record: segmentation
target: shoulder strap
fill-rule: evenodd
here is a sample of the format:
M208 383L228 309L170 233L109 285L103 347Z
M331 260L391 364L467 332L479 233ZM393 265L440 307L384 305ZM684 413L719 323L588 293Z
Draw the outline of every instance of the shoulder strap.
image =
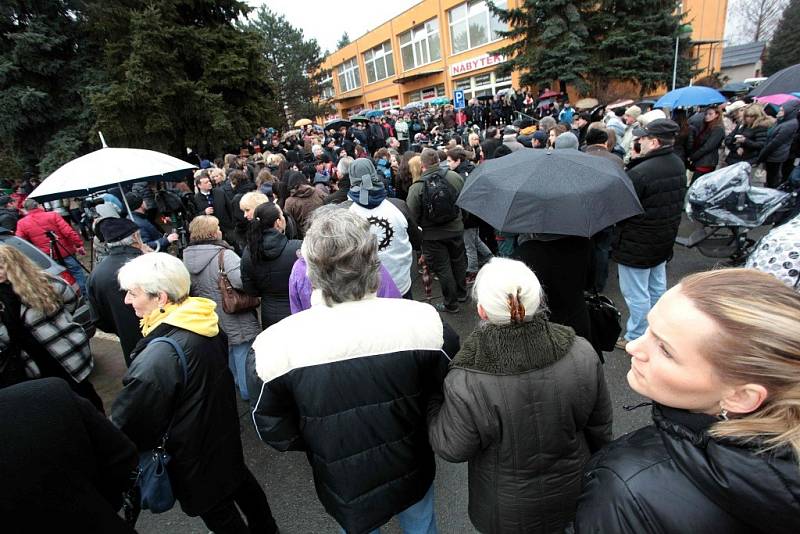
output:
M183 372L184 380L185 385L188 381L188 374L186 358L185 354L181 346L174 339L167 337L162 337L155 338L148 343L148 345L158 342L163 342L167 343L173 347L177 354L179 358Z
M219 250L218 259L218 264L220 273L225 274L224 263L224 255L225 249L223 248Z

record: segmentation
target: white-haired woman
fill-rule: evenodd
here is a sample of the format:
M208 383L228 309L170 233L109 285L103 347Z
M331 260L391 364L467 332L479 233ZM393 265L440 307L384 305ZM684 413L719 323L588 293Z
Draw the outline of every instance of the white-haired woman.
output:
M214 301L205 298L189 297L190 275L181 260L164 253L152 253L133 258L118 271L119 286L127 292L125 300L141 319L143 337L131 355L133 360L123 380L124 387L112 407L111 419L136 445L140 453L152 449L161 442L166 430L171 426L165 448L172 456L168 471L174 493L186 515L201 517L207 526L217 534L249 532L278 532L262 488L244 463L233 379L228 367L228 348L224 336L220 335ZM175 349L166 342L151 342L157 337L167 337L178 343L185 355L186 369ZM236 507L246 517L246 525Z
M770 275L749 269L728 269L690 275L664 294L648 315L649 326L645 334L625 347L632 359L627 381L634 391L653 400L653 424L624 436L592 458L587 468L575 526L578 533L708 532L790 534L800 531L800 296Z
M444 403L431 420L429 435L434 452L449 462L469 461L469 514L474 527L484 533L540 533L561 532L573 521L581 484L582 469L591 455L611 440L612 409L601 365L591 345L568 327L548 322L543 312L542 288L534 273L521 262L496 257L479 271L473 291L478 313L483 322L467 339L452 362L444 386Z

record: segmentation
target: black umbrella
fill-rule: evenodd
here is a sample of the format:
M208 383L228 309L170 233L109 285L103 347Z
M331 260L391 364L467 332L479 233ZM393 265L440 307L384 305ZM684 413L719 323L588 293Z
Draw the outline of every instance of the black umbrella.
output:
M342 119L335 119L328 122L324 124L324 130L327 131L330 129L333 129L337 130L342 127L349 127L352 125L351 121L346 120Z
M731 95L736 94L745 93L752 89L752 85L742 82L732 82L728 83L718 90L725 95Z
M800 63L795 65L785 68L772 75L766 80L758 84L748 95L752 97L767 96L777 94L790 94L796 92L800 92Z
M536 233L581 236L588 237L620 221L642 213L642 209L632 184L626 174L609 160L570 149L551 150L533 149L521 149L509 155L482 163L469 177L457 201L460 207L484 220L498 230L513 233Z

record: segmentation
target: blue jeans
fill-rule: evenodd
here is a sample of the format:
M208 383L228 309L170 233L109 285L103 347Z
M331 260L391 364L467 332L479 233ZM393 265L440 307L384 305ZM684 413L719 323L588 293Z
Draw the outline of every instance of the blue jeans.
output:
M246 360L253 341L243 343L229 346L229 367L239 388L242 400L249 401L249 397L247 388L246 371Z
M623 265L618 265L620 289L629 310L629 316L626 326L626 332L624 338L629 341L635 340L643 335L648 326L647 319L647 314L666 290L666 261L652 268L636 268Z
M480 238L479 233L479 228L468 228L464 230L464 237L465 249L467 257L467 273L477 273L481 265L489 261L493 256L492 252Z
M425 495L421 500L399 513L397 515L401 528L404 534L438 534L434 509L434 490L432 484ZM380 534L380 529L376 529L368 534ZM341 530L342 534L346 531Z
M73 255L63 257L64 263L71 275L74 277L80 288L81 294L85 296L87 295L86 286L86 279L84 270L80 263Z

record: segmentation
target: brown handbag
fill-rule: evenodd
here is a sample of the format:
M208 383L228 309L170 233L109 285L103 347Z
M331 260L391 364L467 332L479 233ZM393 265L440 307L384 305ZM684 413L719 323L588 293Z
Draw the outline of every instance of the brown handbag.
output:
M224 312L230 314L234 314L246 312L252 310L260 305L260 298L251 296L232 286L224 269L224 249L221 249L218 256L219 272L218 284L222 298L222 307Z

